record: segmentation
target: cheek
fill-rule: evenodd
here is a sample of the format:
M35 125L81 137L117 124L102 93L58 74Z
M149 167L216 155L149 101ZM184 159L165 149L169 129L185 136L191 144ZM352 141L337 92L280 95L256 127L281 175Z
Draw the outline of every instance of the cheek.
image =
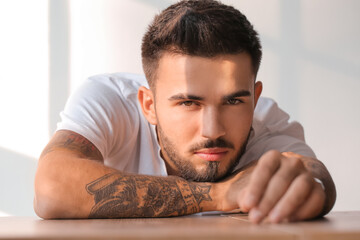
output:
M157 117L158 123L161 128L163 132L167 137L167 138L178 145L179 147L190 144L196 136L198 132L198 119L196 113L189 113L172 108L167 108L163 106L161 107L157 108Z
M244 108L246 109L241 109L234 111L230 111L226 114L223 114L226 128L226 131L229 137L230 138L235 142L240 142L242 143L247 137L252 124L253 116L253 110L250 108Z

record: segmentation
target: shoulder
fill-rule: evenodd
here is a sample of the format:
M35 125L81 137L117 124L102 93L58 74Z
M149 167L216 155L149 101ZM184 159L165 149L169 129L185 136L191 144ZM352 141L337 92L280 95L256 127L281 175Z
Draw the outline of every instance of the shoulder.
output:
M278 105L273 99L265 97L260 97L257 103L257 105L254 112L254 118L259 121L264 122L269 121L273 122L279 118L283 118L287 120L289 119L289 115L287 113L280 109Z
M68 107L79 108L77 112L82 113L82 117L89 117L89 123L104 123L101 125L117 124L122 123L127 126L131 126L139 121L139 115L140 111L137 96L138 88L143 85L148 86L145 77L140 75L127 73L116 73L112 74L103 74L89 77L77 91L72 95L73 101L69 101ZM77 113L73 110L74 115Z
M114 74L103 74L90 77L83 82L71 95L66 104L64 111L61 112L61 121L58 125L58 130L70 130L83 136L93 143L99 150L106 159L111 154L113 147L126 142L129 136L133 135L134 129L137 129L141 121L140 112L137 99L137 92L140 85L147 85L145 77L140 75L124 73L116 73Z
M260 97L254 112L253 128L257 136L265 134L279 134L279 133L293 137L298 139L304 141L304 131L302 125L295 121L290 121L290 117L288 113L281 109L276 102L272 99L264 97Z
M110 74L103 74L97 75L90 77L85 81L84 85L91 85L97 88L97 90L103 89L104 90L111 90L125 96L128 96L138 92L137 91L140 86L144 86L148 87L146 79L143 75L128 73L114 73Z
M80 107L84 109L89 109L93 110L104 111L110 114L112 110L115 111L121 110L121 108L127 108L128 110L135 111L137 110L137 93L140 86L148 86L145 76L127 73L114 73L112 74L101 74L89 77L72 93L68 100L67 109Z

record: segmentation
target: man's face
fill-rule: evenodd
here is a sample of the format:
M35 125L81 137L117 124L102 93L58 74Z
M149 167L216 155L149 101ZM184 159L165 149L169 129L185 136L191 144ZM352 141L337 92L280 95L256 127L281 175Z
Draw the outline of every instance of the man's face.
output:
M237 164L245 148L250 131L253 117L253 112L262 87L260 82L254 86L254 74L252 68L250 56L244 53L233 55L222 55L215 58L207 58L165 53L160 60L157 72L155 100L155 110L157 131L162 155L166 163L169 175L177 175L189 180L200 181L215 181L227 175Z

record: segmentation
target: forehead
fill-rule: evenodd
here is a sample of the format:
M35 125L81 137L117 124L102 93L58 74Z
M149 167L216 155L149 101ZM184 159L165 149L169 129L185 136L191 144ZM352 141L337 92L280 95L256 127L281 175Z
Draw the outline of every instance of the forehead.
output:
M248 54L244 53L229 55L220 55L212 58L208 58L177 54L165 53L160 59L157 72L156 85L156 94L172 94L176 92L181 92L193 94L227 94L239 90L247 90L251 91L254 85L255 75L253 72L251 58Z

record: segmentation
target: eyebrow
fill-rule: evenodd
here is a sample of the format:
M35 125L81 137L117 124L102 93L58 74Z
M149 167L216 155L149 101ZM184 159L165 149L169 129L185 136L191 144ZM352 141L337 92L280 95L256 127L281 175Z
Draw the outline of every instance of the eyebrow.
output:
M191 94L189 95L180 93L175 95L174 95L169 98L169 100L183 100L187 99L192 100L196 100L200 101L204 99L203 97L192 95Z
M204 100L204 97L188 94L179 93L170 97L168 100L172 101L179 100L195 100L199 101ZM251 96L251 95L250 91L246 90L239 90L239 91L232 93L223 97L224 100L227 100L239 97L244 97Z
M239 97L246 97L251 96L251 95L250 91L246 90L241 90L230 94L223 97L224 100L227 100Z

